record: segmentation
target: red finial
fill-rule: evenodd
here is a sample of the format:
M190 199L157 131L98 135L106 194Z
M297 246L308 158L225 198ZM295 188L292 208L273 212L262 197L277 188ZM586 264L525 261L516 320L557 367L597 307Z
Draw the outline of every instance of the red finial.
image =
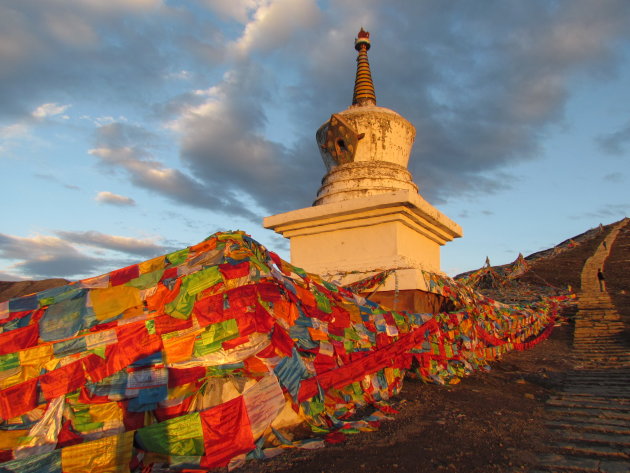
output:
M360 51L361 45L365 45L367 50L371 49L370 48L370 33L366 31L361 27L360 32L359 30L358 36L355 40L355 48L358 52L359 49Z

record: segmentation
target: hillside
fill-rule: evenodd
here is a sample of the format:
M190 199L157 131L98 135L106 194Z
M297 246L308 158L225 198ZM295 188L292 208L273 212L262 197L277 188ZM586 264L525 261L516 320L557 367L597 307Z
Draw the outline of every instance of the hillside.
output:
M607 289L616 308L625 324L626 330L626 336L630 341L630 298L630 225L626 225L619 233L603 268L607 281Z
M507 277L516 262L463 273L455 277L456 281L469 277L477 271L485 270L485 273L475 287L489 297L507 303L531 302L543 295L552 295L566 292L569 288L577 294L581 289L581 271L585 263L618 222L613 223L594 228L566 240L551 248L534 253L524 258L524 273L512 278ZM606 265L605 272L615 284L609 288L618 292L628 288L630 281L622 266L627 263L630 252L630 239L626 228L616 241Z
M61 286L66 284L70 281L60 278L56 278L52 279L31 281L0 281L0 302L34 293Z

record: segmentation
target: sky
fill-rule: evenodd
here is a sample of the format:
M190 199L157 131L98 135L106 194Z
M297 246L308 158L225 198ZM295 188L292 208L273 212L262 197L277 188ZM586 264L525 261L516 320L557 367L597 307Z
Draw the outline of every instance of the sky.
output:
M331 116L351 104L356 66L354 39L362 26L371 33L370 62L378 105L395 110L414 124L417 134L409 166L422 196L463 228L464 236L442 247L442 269L450 275L483 266L487 255L493 264L503 264L558 243L594 227L619 220L630 214L630 8L628 0L447 0L55 0L0 0L0 209L0 280L90 277L197 243L215 232L241 229L288 260L288 241L261 226L263 217L312 205L325 170L315 143L315 130Z

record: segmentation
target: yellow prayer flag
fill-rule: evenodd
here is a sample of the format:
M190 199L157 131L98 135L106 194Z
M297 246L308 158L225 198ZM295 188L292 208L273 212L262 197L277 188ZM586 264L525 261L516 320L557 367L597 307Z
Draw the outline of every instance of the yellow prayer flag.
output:
M0 432L0 450L12 450L21 444L20 438L28 436L30 430L4 430Z
M61 451L62 469L64 473L83 473L88 471L92 473L128 473L132 452L134 431L130 431L119 435L115 435L89 442L82 443L63 448Z
M145 274L160 269L164 267L164 256L160 256L138 264L140 274Z
M110 402L112 403L92 404L88 405L88 410L94 422L103 422L115 420L122 420L123 416L123 413L119 406L118 402Z
M53 359L53 350L52 345L44 345L31 348L18 352L20 366L15 370L9 370L9 376L0 376L0 389L4 389L19 383L33 378L39 376L43 367Z
M118 315L130 308L141 305L140 290L134 287L120 285L104 289L94 289L90 291L89 296L96 318L100 321L105 320Z

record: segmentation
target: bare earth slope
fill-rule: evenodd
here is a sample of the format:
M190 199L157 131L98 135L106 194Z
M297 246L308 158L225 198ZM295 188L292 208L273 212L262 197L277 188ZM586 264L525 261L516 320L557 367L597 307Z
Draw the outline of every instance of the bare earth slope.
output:
M0 302L38 292L48 289L65 285L70 281L59 278L55 279L50 279L34 281L0 281Z
M620 231L607 259L603 268L606 279L608 292L611 297L614 304L625 323L626 328L630 327L630 223ZM626 330L626 335L630 340L630 333Z

